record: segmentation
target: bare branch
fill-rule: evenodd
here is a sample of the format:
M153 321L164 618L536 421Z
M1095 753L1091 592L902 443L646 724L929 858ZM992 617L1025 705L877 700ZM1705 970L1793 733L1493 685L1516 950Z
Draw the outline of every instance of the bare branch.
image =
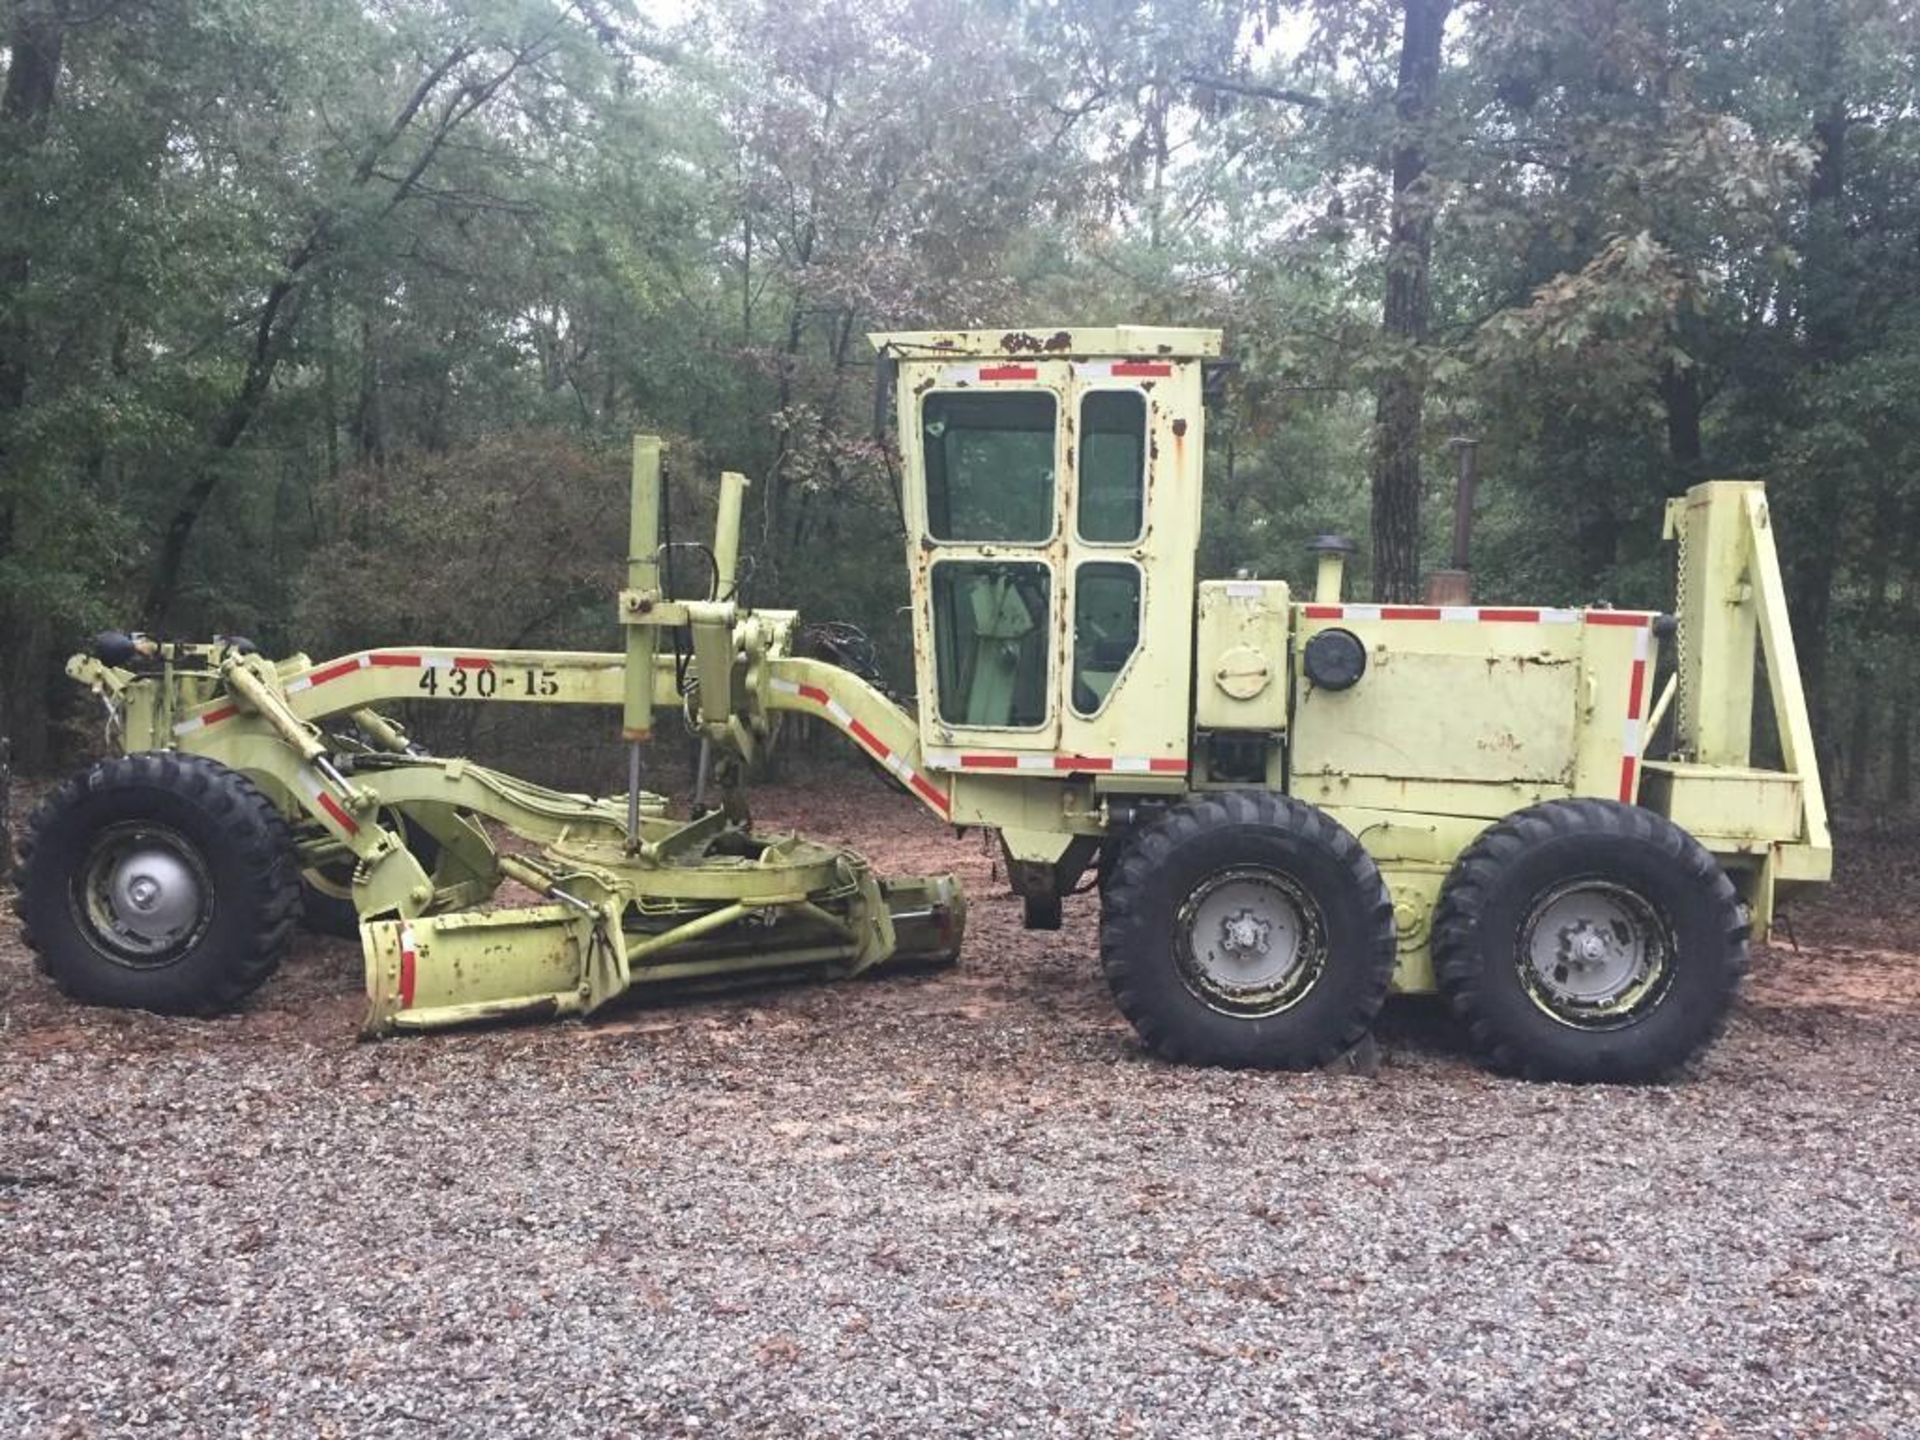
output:
M557 23L525 48L515 53L501 70L485 81L469 82L451 98L414 163L396 186L382 213L389 214L408 198L454 130L463 122L488 104L506 83L526 65L546 56L548 43L557 27Z
M1181 82L1197 88L1267 100L1309 108L1323 107L1328 103L1324 98L1310 93L1283 87L1270 86L1226 77L1189 74L1180 77Z
M454 47L439 64L422 79L403 105L381 141L369 147L356 168L354 181L363 185L371 176L381 157L407 130L420 110L449 73L473 54L473 46L464 41Z

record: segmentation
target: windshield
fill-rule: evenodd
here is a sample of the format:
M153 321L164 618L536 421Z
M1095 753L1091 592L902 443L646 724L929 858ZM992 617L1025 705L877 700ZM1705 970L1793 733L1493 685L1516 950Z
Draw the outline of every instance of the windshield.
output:
M937 541L1039 543L1051 537L1054 526L1056 400L1049 392L1024 391L994 394L938 393L924 397L921 414L929 534Z

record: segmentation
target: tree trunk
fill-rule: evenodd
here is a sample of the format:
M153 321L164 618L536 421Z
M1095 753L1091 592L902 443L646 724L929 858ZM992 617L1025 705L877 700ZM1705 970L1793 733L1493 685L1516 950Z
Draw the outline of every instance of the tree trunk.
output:
M11 819L11 744L7 735L0 733L0 881L8 880L12 871L14 843Z
M1899 504L1897 495L1884 491L1875 507L1875 522L1865 555L1868 598L1856 638L1859 655L1852 678L1852 713L1848 733L1844 798L1854 805L1865 800L1872 763L1872 739L1874 712L1887 698L1887 688L1876 680L1883 663L1880 654L1894 549L1899 530Z
M310 256L304 256L289 268L288 277L272 285L256 323L254 344L240 386L215 423L197 474L179 501L167 526L142 614L147 629L157 629L164 623L177 595L189 540L217 487L227 457L247 431L267 395L292 329L297 323L303 293L294 278Z
M264 402L297 327L317 263L332 255L357 207L347 196L317 212L300 244L287 255L260 308L240 385L213 423L197 473L177 503L166 527L142 614L148 628L155 628L165 620L178 593L188 545L219 483L229 454L251 427ZM401 138L410 134L434 95L476 52L465 39L452 47L419 81L385 133L365 149L349 180L349 195L375 185L391 185L374 218L385 219L415 192L453 131L492 100L538 46L521 50L488 78L460 80L455 98L439 107L409 167L397 180L379 168Z
M59 6L46 0L21 0L6 37L10 61L0 99L0 213L9 217L0 227L0 555L10 554L31 544L9 486L18 482L7 438L28 399L34 345L30 293L33 264L31 216L39 204L32 186L30 157L43 140L57 97L66 29ZM47 640L43 618L24 597L0 594L0 729L12 737L15 762L36 769L44 762L47 746L45 675Z
M1702 429L1702 400L1697 370L1691 367L1682 367L1669 362L1663 371L1661 389L1666 412L1668 452L1680 482L1674 486L1674 494L1699 478L1703 452Z
M53 5L27 0L17 8L8 40L11 60L0 96L0 196L10 217L24 216L36 207L27 160L42 140L55 101L65 35L64 24ZM0 421L19 409L24 402L28 383L32 341L27 292L32 269L31 230L12 218L0 231Z
M1808 357L1814 368L1830 366L1844 358L1848 329L1846 304L1839 294L1844 222L1841 211L1846 185L1848 118L1843 99L1829 103L1814 126L1817 154L1810 182L1809 243L1802 247L1803 295ZM1823 468L1811 475L1807 502L1799 512L1799 562L1794 566L1789 586L1800 644L1802 674L1817 736L1829 732L1828 658L1833 591L1839 564L1843 502L1837 473Z
M1894 807L1905 807L1911 803L1913 793L1912 780L1911 738L1913 722L1911 714L1903 708L1896 708L1893 717L1893 728L1890 746L1889 800Z
M1891 732L1888 787L1888 798L1895 806L1906 806L1913 796L1911 747L1914 709L1920 702L1920 664L1909 654L1903 667L1894 674L1890 694ZM1920 624L1920 499L1909 505L1902 545L1901 574L1901 600L1894 617L1893 634L1910 638Z
M1386 340L1396 353L1377 391L1372 488L1373 593L1376 600L1395 602L1418 598L1422 485L1420 455L1425 387L1424 360L1417 350L1427 336L1431 317L1430 273L1434 212L1424 138L1436 104L1442 40L1453 0L1403 0L1404 23L1395 106L1396 124L1391 157L1392 197L1383 325Z

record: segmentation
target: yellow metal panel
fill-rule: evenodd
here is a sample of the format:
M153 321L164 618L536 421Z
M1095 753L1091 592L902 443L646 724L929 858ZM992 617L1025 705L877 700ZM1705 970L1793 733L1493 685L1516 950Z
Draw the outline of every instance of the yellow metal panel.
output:
M1795 772L1802 781L1804 827L1797 837L1816 850L1830 851L1831 839L1809 716L1785 600L1785 591L1770 525L1770 513L1763 492L1755 488L1743 496L1756 595L1755 608L1776 722L1787 770Z
M658 437L636 435L633 444L629 546L627 569L627 589L640 594L623 601L620 617L626 625L622 729L624 739L637 742L651 737L653 722L652 672L655 649L655 628L650 624L632 624L659 595L658 543L662 445Z
M1656 655L1649 613L1482 607L1315 605L1299 607L1292 769L1294 792L1317 803L1362 805L1494 818L1537 800L1582 793L1632 801L1637 791L1637 759ZM1344 628L1363 641L1369 658L1365 674L1347 690L1331 691L1312 685L1304 665L1305 641L1328 628Z
M1714 851L1765 849L1774 842L1798 840L1801 832L1802 782L1798 775L1739 767L1711 766L1673 762L1649 762L1645 769L1643 802L1683 827Z
M391 1024L413 1029L446 1022L434 1012L471 1007L499 1007L490 1013L579 1011L585 1004L585 953L594 925L560 905L494 912L469 912L428 919L368 922L361 927L367 951L370 1010L366 1028L376 1030Z
M1572 656L1540 654L1466 656L1426 653L1408 647L1401 638L1371 637L1368 673L1352 689L1334 692L1307 687L1302 691L1297 724L1299 747L1296 769L1413 779L1436 778L1482 782L1545 781L1571 783L1578 670Z
M1678 580L1680 635L1677 741L1681 754L1702 763L1746 766L1751 756L1754 687L1753 665L1758 625L1748 573L1748 523L1742 503L1747 495L1762 495L1759 481L1715 481L1693 486L1684 498L1670 503L1666 531L1680 541Z
M1200 728L1278 732L1286 729L1290 686L1287 665L1290 590L1283 582L1234 580L1202 582L1198 588L1194 689L1196 725Z
M1509 786L1572 786L1579 705L1581 628L1576 624L1483 623L1472 621L1370 619L1370 607L1348 606L1336 617L1313 615L1317 607L1303 607L1302 642L1322 629L1347 628L1367 646L1368 664L1359 682L1342 691L1315 687L1305 676L1303 653L1297 656L1293 765L1296 781L1376 778L1391 781L1403 798L1407 783L1444 782L1496 787L1491 794L1461 793L1470 813L1502 814L1513 805Z
M1582 613L1580 725L1573 793L1635 803L1638 798L1639 762L1647 718L1653 703L1651 689L1658 662L1658 646L1652 635L1651 614L1593 609Z

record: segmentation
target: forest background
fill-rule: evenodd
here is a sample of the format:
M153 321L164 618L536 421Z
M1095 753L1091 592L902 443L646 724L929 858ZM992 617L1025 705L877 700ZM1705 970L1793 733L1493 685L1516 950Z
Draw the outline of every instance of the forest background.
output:
M702 532L717 470L751 474L749 598L863 628L882 668L907 687L904 563L888 464L873 434L871 328L1141 323L1222 326L1239 367L1209 426L1206 569L1307 579L1306 539L1332 529L1362 538L1359 589L1404 599L1445 555L1456 437L1477 441L1476 594L1489 599L1670 605L1662 504L1702 477L1768 480L1826 772L1843 803L1910 806L1920 654L1920 23L1902 0L700 0L636 6L624 0L4 0L0 30L0 726L26 770L67 761L97 727L60 665L94 628L247 635L273 653L395 643L609 647L625 529L624 445L637 428L669 436L674 529Z

